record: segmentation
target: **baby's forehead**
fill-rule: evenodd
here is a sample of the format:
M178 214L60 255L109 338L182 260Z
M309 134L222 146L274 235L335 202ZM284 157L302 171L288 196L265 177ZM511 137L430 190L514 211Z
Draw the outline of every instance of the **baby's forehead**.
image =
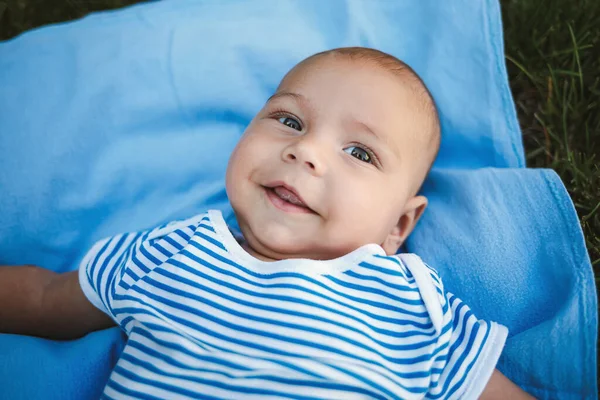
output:
M403 65L398 64L394 66L383 64L371 59L358 59L332 53L327 54L312 56L296 64L282 79L278 87L280 87L285 84L289 84L311 75L313 72L317 72L329 68L335 68L346 71L357 71L368 72L370 71L378 73L384 72L387 79L405 85L410 85L415 80L411 78L409 70L403 71ZM351 75L347 75L348 79L352 79Z
M289 91L322 84L323 80L310 79L324 70L328 70L336 78L332 79L341 91L345 87L352 87L356 82L356 75L352 72L359 73L363 76L374 76L378 79L369 80L367 84L372 85L377 81L377 90L388 93L392 92L399 95L393 97L395 102L391 107L396 110L404 109L409 111L413 120L424 119L431 121L434 125L438 123L437 109L430 93L420 77L407 65L399 60L383 62L367 58L354 58L334 53L327 53L322 55L312 56L300 62L289 71L280 82L276 92ZM380 102L380 97L374 97L373 102ZM331 89L336 90L335 85Z
M326 53L320 55L312 56L302 61L292 68L283 78L278 86L277 91L287 87L293 87L301 82L310 84L309 76L324 69L337 70L345 72L353 71L376 75L380 78L381 90L391 91L395 89L400 88L404 95L410 98L410 105L419 108L414 111L426 117L437 120L437 111L432 97L421 78L406 64L401 61L390 56L394 61L383 61L370 58L352 58L343 54L331 53ZM339 73L338 78L342 85L352 85L355 79L353 75Z

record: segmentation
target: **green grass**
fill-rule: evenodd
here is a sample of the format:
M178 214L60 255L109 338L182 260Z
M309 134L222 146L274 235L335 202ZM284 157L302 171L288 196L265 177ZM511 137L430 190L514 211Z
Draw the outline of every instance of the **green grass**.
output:
M91 12L96 11L118 8L140 2L140 0L0 0L0 40L11 38L26 30L47 24L72 20L83 16Z
M582 226L597 279L600 275L600 25L600 0L501 0L505 37L506 54L509 77L523 133L528 167L552 168L561 176L575 204ZM0 0L0 40L10 38L26 30L45 24L78 18L92 11L115 8L139 2L135 0Z
M573 200L582 226L597 282L600 276L600 32L600 0L503 0L502 5L506 55L509 78L521 125L529 167L552 168L560 175Z

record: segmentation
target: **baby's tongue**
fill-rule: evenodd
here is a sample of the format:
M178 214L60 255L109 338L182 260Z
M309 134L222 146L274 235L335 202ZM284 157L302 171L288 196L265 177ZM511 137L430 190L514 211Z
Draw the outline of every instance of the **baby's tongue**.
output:
M281 186L278 186L273 189L276 194L282 199L291 203L302 207L306 207L304 203L292 192L285 188Z

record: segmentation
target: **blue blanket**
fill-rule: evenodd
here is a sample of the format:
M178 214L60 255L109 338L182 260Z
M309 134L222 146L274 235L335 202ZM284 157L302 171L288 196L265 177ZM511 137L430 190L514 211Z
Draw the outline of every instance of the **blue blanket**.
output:
M551 171L525 169L522 143L505 71L499 6L495 0L411 1L206 1L184 0L143 4L120 11L96 14L75 22L35 30L0 45L0 264L36 264L60 272L77 268L79 259L96 239L122 231L138 230L217 207L235 223L223 188L227 157L244 129L290 67L308 55L329 48L354 45L374 47L403 58L421 74L440 105L443 137L439 159L423 190L432 204L406 246L440 271L448 289L469 303L478 315L507 325L511 333L498 368L536 397L568 399L596 398L596 299L593 276L579 224L571 202L558 177ZM0 397L14 399L97 399L125 340L115 327L66 343L0 333Z

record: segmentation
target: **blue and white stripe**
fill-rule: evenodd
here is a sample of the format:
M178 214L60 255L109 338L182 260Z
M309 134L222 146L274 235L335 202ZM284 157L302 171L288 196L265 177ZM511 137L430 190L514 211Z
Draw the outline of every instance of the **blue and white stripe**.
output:
M290 260L268 263L252 258L234 239L218 211L211 212L140 233L118 235L98 242L83 260L80 269L80 285L90 301L116 320L129 336L127 345L111 376L104 393L107 398L302 399L415 399L477 398L494 367L507 334L504 327L477 319L465 304L444 290L437 273L413 255L386 256L378 245L366 245L339 259L326 261Z

